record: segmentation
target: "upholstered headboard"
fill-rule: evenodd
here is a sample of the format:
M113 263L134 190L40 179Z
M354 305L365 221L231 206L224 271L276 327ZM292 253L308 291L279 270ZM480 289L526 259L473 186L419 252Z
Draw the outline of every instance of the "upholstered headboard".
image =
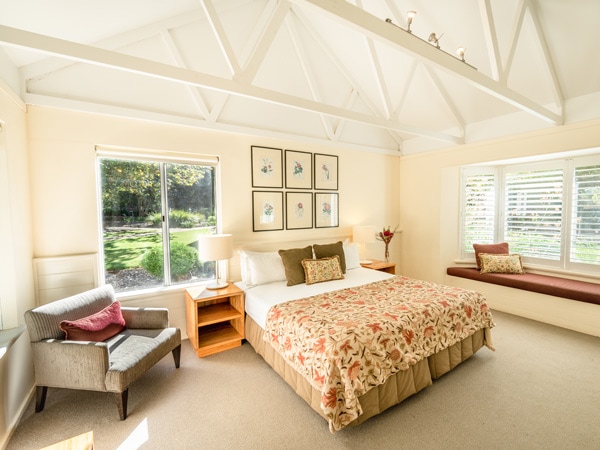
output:
M277 251L281 249L300 248L315 244L322 244L333 243L339 241L344 241L352 237L348 235L338 235L323 238L289 241L260 241L240 243L234 243L234 256L229 260L228 267L228 280L233 281L237 281L241 280L241 274L239 252L241 250L270 252Z

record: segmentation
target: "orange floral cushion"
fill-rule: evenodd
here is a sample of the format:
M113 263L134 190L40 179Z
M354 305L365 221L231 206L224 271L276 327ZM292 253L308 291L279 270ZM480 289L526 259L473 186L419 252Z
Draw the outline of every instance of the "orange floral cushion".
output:
M334 256L317 259L305 259L301 261L303 267L305 272L306 284L312 284L344 278L341 267L339 254Z
M479 256L481 264L481 273L494 273L517 274L524 274L521 257L519 254L494 254L480 253Z

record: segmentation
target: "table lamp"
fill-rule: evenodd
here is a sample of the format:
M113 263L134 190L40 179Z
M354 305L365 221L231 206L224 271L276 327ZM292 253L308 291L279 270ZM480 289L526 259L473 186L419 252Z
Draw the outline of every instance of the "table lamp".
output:
M376 229L372 226L353 226L353 241L359 245L359 255L361 252L364 256L366 244L375 242ZM373 262L371 260L361 259L359 264L370 264ZM362 252L360 250L362 247Z
M228 286L228 282L220 279L219 272L219 261L229 259L233 256L233 243L231 234L218 234L214 235L209 235L201 237L198 241L198 245L199 259L204 262L211 261L215 261L215 280L206 286L207 289L220 289Z

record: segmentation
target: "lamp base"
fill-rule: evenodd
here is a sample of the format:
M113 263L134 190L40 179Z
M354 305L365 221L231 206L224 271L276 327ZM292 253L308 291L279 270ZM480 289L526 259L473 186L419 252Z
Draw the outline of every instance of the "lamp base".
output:
M214 290L221 289L228 287L229 283L225 281L221 280L215 280L207 285L206 284L206 289Z

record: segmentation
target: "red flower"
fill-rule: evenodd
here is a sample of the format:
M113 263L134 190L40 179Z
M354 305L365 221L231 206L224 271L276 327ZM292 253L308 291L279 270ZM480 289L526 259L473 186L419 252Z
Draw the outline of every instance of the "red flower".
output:
M467 305L465 305L464 308L464 310L466 314L469 319L473 316L472 315L473 310L471 306Z
M336 388L332 386L322 397L322 403L326 408L330 408L331 409L335 407L337 403L337 395Z
M412 340L414 337L414 333L412 330L408 330L406 329L402 331L402 335L407 345L411 345Z
M389 243L394 236L398 227L397 225L393 231L392 232L390 226L386 227L384 227L383 230L376 235L376 239L380 240L387 244L388 243Z
M373 323L371 324L367 324L368 327L371 328L372 333L374 334L378 332L378 331L382 331L382 328L379 323Z
M326 340L325 338L321 338L315 343L314 347L314 351L318 353L323 353L325 350L325 344Z
M360 371L360 363L359 361L355 361L348 369L348 375L350 380L354 380L357 378Z

